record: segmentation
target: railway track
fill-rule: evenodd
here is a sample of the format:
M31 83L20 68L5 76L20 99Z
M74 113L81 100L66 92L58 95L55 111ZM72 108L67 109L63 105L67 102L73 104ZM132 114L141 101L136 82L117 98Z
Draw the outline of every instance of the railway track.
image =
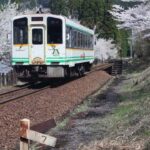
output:
M13 90L6 92L0 93L0 105L3 104L10 102L14 100L15 100L31 95L35 93L37 93L44 90L49 88L51 86L44 84L46 83L37 83L39 84L34 84L28 85L18 89ZM113 65L111 64L100 64L102 65L97 65L91 68L93 69L91 71L86 73L87 74L89 74L93 72L101 70L105 70ZM43 86L45 87L42 87Z
M106 64L102 64L93 66L91 71L89 72L92 72L100 70L105 70L111 67L112 67L113 64L109 63L104 63Z
M49 88L49 85L43 86L45 87L39 87L42 86L43 83L40 84L42 85L33 85L27 86L17 89L2 93L0 93L0 105L3 104L10 102L14 100L16 100L20 98L27 97L25 96L31 95L33 94ZM37 88L34 87L37 86Z

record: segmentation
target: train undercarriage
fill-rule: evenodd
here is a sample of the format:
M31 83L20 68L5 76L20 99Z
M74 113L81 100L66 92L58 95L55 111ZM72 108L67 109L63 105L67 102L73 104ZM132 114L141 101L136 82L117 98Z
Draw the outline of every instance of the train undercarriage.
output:
M91 67L91 64L89 63L83 63L81 64L77 64L73 67L66 66L62 66L50 65L51 66L45 65L26 65L28 66L16 65L14 66L14 70L16 71L18 78L32 78L36 79L43 78L66 78L70 77L81 76L85 74L83 73L90 71Z

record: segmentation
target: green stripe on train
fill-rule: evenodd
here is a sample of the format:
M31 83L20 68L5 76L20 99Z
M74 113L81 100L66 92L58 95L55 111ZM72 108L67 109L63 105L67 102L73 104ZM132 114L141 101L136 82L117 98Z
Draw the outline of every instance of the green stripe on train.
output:
M92 56L86 56L83 58L82 58L79 56L74 56L72 57L47 57L47 59L65 59L76 58L80 59L89 58L93 58L94 60L94 57Z
M89 60L93 60L95 58L93 57L89 57L91 56L83 58L77 56L75 57L50 57L46 59L46 62L49 62L47 63L52 62L57 62L55 61L60 62L76 62ZM12 59L12 63L22 62L25 63L29 63L29 59L25 58L14 58L16 59Z
M20 60L24 59L22 60L28 60L30 58L13 58L11 59L19 60L22 59Z
M29 63L29 59L27 58L12 58L12 62L20 62Z
M52 60L47 60L47 62L76 62L90 60L94 60L91 58L86 58L84 59L63 59L65 60L61 59L63 60L58 59Z
M13 63L18 63L16 62L20 63L18 62L25 63L29 63L29 60L12 60Z

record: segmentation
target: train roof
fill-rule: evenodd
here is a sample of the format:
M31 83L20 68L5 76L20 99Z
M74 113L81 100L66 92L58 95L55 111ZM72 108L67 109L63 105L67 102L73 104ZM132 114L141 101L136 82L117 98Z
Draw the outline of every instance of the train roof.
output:
M86 32L93 35L94 34L94 30L89 29L89 28L82 25L72 20L67 18L67 17L59 15L49 14L29 14L25 15L20 15L13 18L12 20L14 20L24 17L44 17L42 16L48 17L48 16L61 19L65 21L66 23L66 25L79 30L85 32Z
M71 27L74 28L75 28L82 31L87 32L88 32L88 33L93 35L94 34L94 30L92 30L78 23L77 23L74 21L65 17L66 21L66 25Z

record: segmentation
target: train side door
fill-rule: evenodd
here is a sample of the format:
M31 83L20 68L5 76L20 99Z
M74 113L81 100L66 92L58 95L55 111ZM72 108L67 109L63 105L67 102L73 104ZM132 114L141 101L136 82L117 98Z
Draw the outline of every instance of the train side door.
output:
M31 27L31 34L30 41L31 45L30 48L31 46L30 51L30 63L34 65L37 65L44 64L45 60L45 45L44 38L45 40L44 28L42 27Z

